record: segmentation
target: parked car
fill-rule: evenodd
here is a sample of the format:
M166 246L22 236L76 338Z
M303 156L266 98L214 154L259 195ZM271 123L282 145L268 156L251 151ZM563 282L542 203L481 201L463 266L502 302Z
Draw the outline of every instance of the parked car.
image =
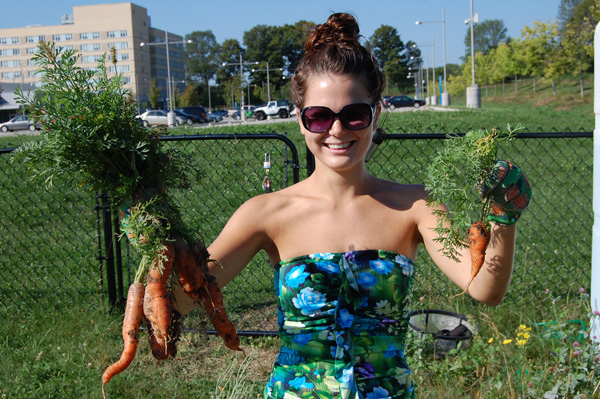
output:
M0 124L0 131L5 132L19 130L28 130L32 131L39 130L41 127L40 122L36 123L26 115L19 115L14 117L8 121L4 123Z
M141 114L136 116L136 117L140 119L145 127L159 125L168 125L168 115L166 111L160 110L150 110ZM176 125L180 125L187 124L189 119L182 116L176 115Z
M382 99L382 103L383 107L387 108L388 106L388 102L391 97L392 96L383 96Z
M187 123L189 124L202 123L204 122L204 119L200 117L195 115L189 114L176 110L174 111L177 116L180 116L188 119Z
M207 115L209 122L218 122L223 120L223 116L221 114L212 112L209 112Z
M184 107L181 107L174 110L182 112L186 114L194 115L201 118L203 122L200 123L207 123L208 121L208 116L207 118L208 111L202 106L188 106Z
M214 114L216 114L222 116L220 117L225 117L229 115L229 114L228 110L215 110L211 113Z
M254 113L254 112L256 108L255 106L250 106L246 105L245 104L244 109L246 113L246 118L250 118L255 116ZM240 120L241 119L241 115L239 110L236 110L231 116L232 118L236 120Z
M392 97L387 100L387 106L390 110L394 110L395 108L406 107L413 107L417 108L421 106L425 105L425 101L418 99L414 99L408 96L402 95Z
M255 114L257 120L263 120L270 116L278 116L281 118L288 118L294 106L287 100L280 100L278 101L270 101L266 104L260 105L254 110Z

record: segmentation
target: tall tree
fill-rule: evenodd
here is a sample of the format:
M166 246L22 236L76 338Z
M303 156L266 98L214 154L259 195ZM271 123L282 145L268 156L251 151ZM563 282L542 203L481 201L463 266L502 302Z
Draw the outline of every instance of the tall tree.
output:
M507 35L507 29L502 20L495 19L491 20L486 20L474 26L474 42L474 49L476 53L479 52L485 55L491 50L497 47L501 43L510 41L510 39ZM464 42L466 48L465 55L462 60L466 60L471 54L471 30L469 26L465 37Z
M407 49L400 37L396 28L388 25L381 25L368 40L373 53L384 73L388 82L388 88L393 85L398 87L404 88L408 86L409 53L407 55ZM415 51L415 54L421 54Z
M514 50L520 41L516 40L509 43L503 42L493 51L494 57L494 62L498 79L502 82L503 95L505 95L505 79L513 75L515 78L515 85L518 84L517 76L519 72L519 60L516 58ZM516 92L518 92L518 86L516 86Z
M521 34L520 56L524 62L523 74L533 77L533 92L536 93L536 79L543 76L547 56L551 46L554 41L554 35L558 32L553 28L557 25L554 23L548 23L541 21L534 21L533 27L526 26L522 29Z
M284 40L285 33L283 27L259 25L244 33L244 43L246 46L246 54L248 61L255 62L259 62L259 65L250 67L251 73L249 80L261 86L270 85L265 90L264 99L261 92L261 99L266 101L268 96L266 93L270 92L275 93L281 85L282 79L282 72L276 70L284 67L285 61L284 55L286 51ZM267 66L269 70L269 79L267 79Z
M571 20L575 9L583 0L561 0L558 11L557 16L558 21L559 25L559 28L562 32Z
M239 67L240 55L244 58L245 51L236 39L226 39L221 45L220 57L217 63L218 63L220 68L217 71L217 82L221 83L229 80L234 76L239 74ZM222 66L222 63L231 63L231 65Z
M220 52L220 47L212 31L208 30L206 31L195 31L186 35L185 40L191 40L191 43L186 44L185 50L186 58L186 68L188 76L188 82L201 82L206 86L211 79L213 79L218 68L218 64Z
M302 20L292 25L287 24L283 26L284 36L283 34L284 41L285 55L287 59L287 69L288 75L292 75L297 67L304 53L304 44L311 31L317 25L313 22Z
M559 23L560 39L564 55L565 67L575 76L579 77L580 85L580 92L582 99L584 95L583 74L591 69L593 62L593 45L594 31L597 24L600 19L600 0L562 0L559 9Z
M150 104L152 109L158 109L159 98L162 87L158 86L157 87L157 83L156 79L151 79L150 84L150 91L149 98Z

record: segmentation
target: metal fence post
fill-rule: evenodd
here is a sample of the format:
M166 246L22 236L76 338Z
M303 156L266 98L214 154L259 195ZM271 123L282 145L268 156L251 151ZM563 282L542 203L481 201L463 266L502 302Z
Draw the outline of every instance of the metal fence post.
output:
M101 196L102 202L103 224L105 251L104 259L106 263L106 275L109 305L113 307L117 304L114 260L113 243L113 233L110 208L108 202L108 195L102 192Z
M596 312L600 311L600 205L600 102L599 98L600 94L600 22L595 29L594 43L595 57L594 70L594 88L595 92L594 99L595 125L593 141L593 204L594 222L592 230L592 242L591 291L590 295L591 305L591 310ZM591 335L596 343L600 343L600 316L596 314L591 316Z

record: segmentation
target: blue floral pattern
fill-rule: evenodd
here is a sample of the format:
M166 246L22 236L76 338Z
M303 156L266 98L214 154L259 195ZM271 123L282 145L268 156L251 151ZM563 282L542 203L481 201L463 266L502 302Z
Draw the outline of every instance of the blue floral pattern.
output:
M278 301L279 334L282 346L264 394L266 399L338 398L343 399L394 399L415 398L411 372L406 362L404 343L408 326L408 306L413 282L414 262L404 255L382 250L365 250L342 253L318 253L283 261L276 265L274 282Z

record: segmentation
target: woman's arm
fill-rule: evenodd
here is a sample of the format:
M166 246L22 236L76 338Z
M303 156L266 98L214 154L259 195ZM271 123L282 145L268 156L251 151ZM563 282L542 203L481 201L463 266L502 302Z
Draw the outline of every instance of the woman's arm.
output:
M486 251L484 265L469 287L468 292L474 299L492 306L498 305L506 294L512 275L515 247L515 226L506 226L499 224L491 223L491 239ZM443 244L435 240L438 234L433 230L438 224L438 216L433 213L434 208L427 206L423 200L419 214L418 228L425 246L432 259L441 270L457 285L464 290L471 279L471 258L469 248L460 248L457 262L442 253ZM441 209L448 210L442 205Z
M267 216L265 211L267 200L264 195L251 198L238 209L229 220L215 241L208 247L209 257L215 261L209 263L209 272L215 276L220 286L224 286L236 277L259 251L268 247L270 242L267 232L266 224Z

